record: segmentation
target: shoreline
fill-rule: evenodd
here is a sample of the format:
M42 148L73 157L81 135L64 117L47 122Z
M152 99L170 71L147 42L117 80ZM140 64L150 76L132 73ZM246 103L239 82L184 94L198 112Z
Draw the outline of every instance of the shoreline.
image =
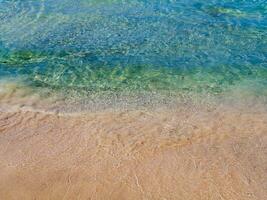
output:
M0 138L0 158L1 162L0 183L0 196L5 199L126 199L197 199L260 199L265 199L267 195L267 175L265 167L267 163L266 153L267 135L267 112L263 109L246 108L245 110L233 107L221 106L214 110L197 110L193 108L176 110L146 111L139 110L133 111L104 112L78 115L66 115L28 111L0 112L1 133Z
M264 0L256 1L199 1L95 0L0 0L0 200L159 200L267 200L267 8Z
M14 83L2 81L2 84L0 81L0 111L13 111L15 112L19 110L38 112L61 114L83 114L105 112L119 112L141 110L145 110L151 112L155 112L163 110L178 110L185 107L187 108L194 107L197 109L211 109L216 110L218 106L237 107L245 110L248 108L254 110L249 107L261 107L267 111L267 100L265 97L266 90L264 90L260 93L255 89L253 90L251 84L242 87L238 85L220 94L205 93L196 93L192 91L145 91L122 93L107 92L103 91L98 93L80 96L79 92L68 94L68 92L53 91L45 88L32 88L22 84L22 82L14 82Z

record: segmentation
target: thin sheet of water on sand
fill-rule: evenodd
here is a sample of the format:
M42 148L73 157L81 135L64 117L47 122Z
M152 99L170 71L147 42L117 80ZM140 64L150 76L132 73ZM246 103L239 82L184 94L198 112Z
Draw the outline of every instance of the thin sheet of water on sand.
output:
M30 111L0 112L0 168L0 196L4 199L182 199L219 199L238 200L253 199L261 200L267 197L267 175L266 171L267 161L267 134L267 116L266 107L258 105L251 108L225 105L221 104L214 110L203 109L192 106L177 110L164 109L159 112L147 111L104 112L79 115L65 115L49 114Z

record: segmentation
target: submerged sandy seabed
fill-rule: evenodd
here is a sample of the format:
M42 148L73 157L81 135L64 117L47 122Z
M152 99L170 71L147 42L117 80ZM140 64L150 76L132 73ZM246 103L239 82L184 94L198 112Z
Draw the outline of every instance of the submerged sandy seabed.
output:
M184 200L197 199L228 200L267 199L267 113L265 108L258 107L245 109L234 106L221 105L211 110L191 107L174 110L163 109L156 111L137 111L103 112L74 115L51 114L33 111L0 111L0 199L52 199L179 199Z

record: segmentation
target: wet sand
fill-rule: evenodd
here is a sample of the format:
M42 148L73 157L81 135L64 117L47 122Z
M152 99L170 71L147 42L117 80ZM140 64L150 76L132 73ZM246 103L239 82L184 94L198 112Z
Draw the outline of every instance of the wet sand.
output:
M200 109L189 108L176 110L142 111L104 112L81 114L64 115L31 111L0 111L0 199L6 200L17 199L21 200L38 199L48 199L52 200L65 199L136 199L219 200L262 200L267 199L267 112L263 109L244 109L231 106L218 106L216 110Z

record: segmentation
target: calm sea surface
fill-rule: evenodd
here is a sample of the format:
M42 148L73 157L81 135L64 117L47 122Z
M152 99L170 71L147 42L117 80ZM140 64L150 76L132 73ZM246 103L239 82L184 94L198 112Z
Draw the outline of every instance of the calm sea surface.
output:
M234 88L253 96L266 98L267 94L267 1L263 0L178 0L151 0L147 1L137 0L125 1L113 0L0 0L0 80L18 81L22 84L39 91L43 89L63 93L67 98L71 96L88 97L93 94L114 94L146 92L156 94L166 93L189 94L205 94L213 96L226 94Z

